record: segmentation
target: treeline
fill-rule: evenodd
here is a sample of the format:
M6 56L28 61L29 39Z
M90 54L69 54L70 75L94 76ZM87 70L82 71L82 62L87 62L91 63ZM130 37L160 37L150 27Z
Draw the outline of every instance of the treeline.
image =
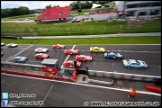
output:
M50 3L49 5L48 5L43 9L41 9L29 10L28 7L20 6L19 8L1 9L1 18L16 16L22 15L31 14L38 10L41 10L42 11L47 8L60 7L57 5L52 6ZM72 10L77 10L90 9L92 7L93 3L100 4L105 4L113 1L75 1L71 3L70 6L72 6Z
M85 9L90 9L92 7L93 3L100 4L105 4L113 1L75 1L77 2L73 2L69 5L72 6L72 10Z
M1 9L1 18L10 17L15 16L24 15L32 13L34 13L34 11L33 10L29 10L28 7L24 7L22 6L18 8L11 8L7 9L9 8L5 9Z

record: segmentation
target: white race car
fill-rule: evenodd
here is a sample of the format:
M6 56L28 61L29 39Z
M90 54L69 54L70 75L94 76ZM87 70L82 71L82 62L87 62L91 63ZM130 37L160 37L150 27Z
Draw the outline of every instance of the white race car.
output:
M38 48L34 50L36 51L34 52L39 53L45 53L49 51L48 48Z
M7 46L10 48L13 48L18 46L18 44L11 43L6 45Z

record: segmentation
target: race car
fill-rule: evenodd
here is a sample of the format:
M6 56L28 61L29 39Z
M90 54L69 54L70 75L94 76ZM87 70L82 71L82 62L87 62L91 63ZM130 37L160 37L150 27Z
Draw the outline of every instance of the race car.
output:
M64 49L64 54L72 54L77 55L79 52L79 50L66 49L65 51Z
M39 53L45 53L49 51L48 48L38 48L34 50L36 51L34 52Z
M51 47L54 48L63 48L61 49L65 48L65 45L57 44L55 44Z
M22 62L20 63L25 62L29 59L27 57L21 56L17 56L12 59L14 63L15 62Z
M90 47L90 52L99 52L104 53L105 52L105 48L101 47Z
M69 67L74 68L74 61L72 60L68 60L64 62L63 65L65 67ZM81 66L81 62L80 61L76 61L76 64L78 68Z
M108 59L106 58L113 59L123 59L125 57L120 53L109 52L105 52L104 55L105 58Z
M35 58L40 59L44 59L49 57L49 55L45 53L37 53L36 55L35 53Z
M128 68L147 68L148 66L146 62L142 60L130 59L123 59L123 65Z
M86 55L76 55L75 58L76 61L84 61L91 62L92 60L92 56Z
M19 46L17 44L12 43L5 45L10 48L13 48Z

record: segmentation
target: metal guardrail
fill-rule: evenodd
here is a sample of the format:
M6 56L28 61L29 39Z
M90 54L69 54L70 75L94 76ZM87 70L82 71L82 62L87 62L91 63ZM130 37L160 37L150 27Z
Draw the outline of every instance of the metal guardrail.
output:
M89 76L98 77L108 78L121 79L133 80L144 81L156 81L157 79L161 79L161 76L156 76L146 75L130 74L122 73L112 72L100 71L92 70L88 70L88 74ZM19 63L15 63L3 61L1 61L1 66L8 67L15 67L21 69L27 69L31 70L42 71L43 66L41 65L25 64ZM73 70L75 69L70 69Z
M122 79L132 80L145 81L156 81L157 79L161 79L161 76L157 76L145 75L131 74L122 73L112 72L101 71L89 70L88 73L89 76L97 77L95 76L107 78Z
M88 79L90 83L91 82L92 83L105 85L112 86L114 82L114 80L113 80L110 82L97 80L92 79Z

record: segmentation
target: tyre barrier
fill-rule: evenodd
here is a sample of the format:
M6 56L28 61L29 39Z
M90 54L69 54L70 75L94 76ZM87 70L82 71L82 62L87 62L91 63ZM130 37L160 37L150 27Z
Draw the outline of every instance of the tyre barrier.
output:
M54 76L47 76L35 74L31 74L23 72L17 72L6 70L1 70L2 73L12 74L25 76L34 77L41 78L50 79L59 80L63 81L74 82L71 78L62 78Z
M153 86L147 85L145 87L146 89L154 92L161 93L161 88Z
M104 85L108 85L109 86L113 85L114 81L113 79L111 82L102 81L98 80L88 79L90 83L100 84Z

